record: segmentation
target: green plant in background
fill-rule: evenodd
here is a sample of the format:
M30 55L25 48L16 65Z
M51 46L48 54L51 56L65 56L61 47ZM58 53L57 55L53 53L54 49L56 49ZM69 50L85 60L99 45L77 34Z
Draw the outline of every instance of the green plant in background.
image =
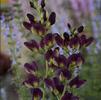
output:
M24 68L25 66L25 70L27 73L26 80L22 83L31 90L32 100L79 100L79 97L75 91L76 90L82 86L85 82L85 80L81 80L79 76L79 70L84 62L84 59L81 53L81 48L83 48L87 47L92 43L93 39L92 37L88 38L84 35L80 34L83 32L84 28L83 26L78 27L80 28L74 29L76 28L71 28L71 26L72 25L68 24L67 25L71 34L69 34L66 32L62 33L64 34L55 33L51 33L50 30L51 26L54 24L55 24L56 19L56 15L55 12L53 12L49 15L45 8L45 1L43 0L40 1L42 2L39 2L36 0L32 2L30 2L31 6L36 12L37 13L36 17L31 14L28 13L27 16L29 20L29 22L23 22L24 27L36 35L38 39L37 39L34 37L33 36L34 39L27 41L29 42L24 42L25 46L33 53L33 57L31 59L30 63L25 63Z

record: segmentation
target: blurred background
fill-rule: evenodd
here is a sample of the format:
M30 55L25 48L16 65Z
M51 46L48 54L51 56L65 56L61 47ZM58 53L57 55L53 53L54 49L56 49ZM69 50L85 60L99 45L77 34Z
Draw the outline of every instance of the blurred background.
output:
M27 89L23 87L21 83L25 75L24 74L22 75L23 69L23 65L27 60L28 62L28 58L27 56L32 54L26 53L26 51L27 51L23 44L26 40L30 39L33 35L23 27L22 22L27 19L26 18L26 14L29 13L34 13L34 11L30 7L29 0L1 0L0 3L0 63L8 64L2 67L0 64L0 96L0 100L30 100L30 94L29 94ZM52 27L51 31L54 32L59 32L63 33L64 31L68 31L66 24L70 22L73 27L77 27L81 25L85 26L85 31L87 32L83 33L88 36L93 36L95 39L95 41L91 46L84 50L82 50L82 52L85 57L86 62L85 63L82 67L81 73L80 73L82 78L86 79L87 81L86 85L75 92L82 98L79 100L101 100L101 0L47 0L46 5L46 7L49 13L53 11L55 11L57 16L56 24ZM5 66L9 65L9 67ZM9 62L6 61L10 60L9 61Z

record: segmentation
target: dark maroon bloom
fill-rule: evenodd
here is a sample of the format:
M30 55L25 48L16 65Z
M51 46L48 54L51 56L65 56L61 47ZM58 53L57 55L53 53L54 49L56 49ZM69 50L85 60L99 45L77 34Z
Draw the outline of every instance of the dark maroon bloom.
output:
M71 38L69 44L70 47L73 48L78 48L80 46L79 41L79 37L75 36L76 37Z
M71 77L71 73L67 68L63 69L59 69L59 67L56 72L58 78L59 76L60 80L64 79L65 76L65 79L69 80Z
M83 80L79 79L79 76L77 76L72 80L71 80L69 84L70 86L71 87L76 86L76 88L78 88L83 85L86 81L87 80Z
M54 83L52 79L47 78L44 80L47 87L52 91L53 91L54 87L55 89Z
M81 26L77 29L78 33L79 33L83 32L84 28L85 27Z
M44 8L45 6L45 0L41 0L41 7Z
M45 79L45 83L49 89L50 88L52 91L56 90L60 93L62 93L64 88L64 85L60 82L59 78L55 77L51 79L46 78L48 79Z
M44 22L47 21L46 10L45 9L41 10L43 11L43 18Z
M30 1L30 6L35 9L36 9L33 3L33 2Z
M70 30L71 28L71 26L68 22L67 25Z
M31 51L35 50L39 50L39 45L35 40L31 40L28 42L24 42L24 45L30 49Z
M60 46L63 46L64 42L61 36L57 33L54 34L54 35L56 43Z
M40 35L44 34L44 33L46 30L44 25L40 22L37 22L32 24L32 28L36 30L36 32ZM41 34L38 33L42 32L41 33Z
M55 77L54 76L53 80L55 87L58 91L60 93L62 93L64 89L64 85L60 82L59 78Z
M94 40L94 39L95 38L91 37L87 39L86 40L86 44L85 45L86 47L90 45Z
M52 49L51 49L47 51L45 55L45 58L48 62L49 60L54 58L54 53Z
M29 74L28 77L28 79L23 82L24 85L30 88L35 87L37 87L39 82L39 78L31 74Z
M32 88L31 91L32 96L32 100L35 100L33 99L37 100L41 100L43 96L43 93L41 89L39 88Z
M49 34L45 35L44 39L43 37L42 39L40 43L40 44L42 48L46 46L49 47L51 47L53 45L54 41L54 37L52 33L47 33Z
M27 63L26 62L24 66L28 73L32 73L36 71L38 68L38 67L35 61L34 60L31 64Z
M53 50L55 57L58 57L59 56L59 52L60 48L58 47L57 47Z
M26 29L31 30L32 25L28 22L23 22L23 25Z
M76 53L78 54L73 54L70 56L68 58L67 63L68 61L68 66L73 63L74 63L79 66L80 65L83 63L84 63L84 59L82 55L80 54L82 53Z
M27 16L30 22L31 23L35 22L34 19L35 19L33 15L29 13L28 12Z
M86 47L90 45L94 40L94 39L95 38L91 37L87 39L85 35L83 35L79 37L80 46L83 47L81 46L86 46Z
M49 17L49 21L52 26L54 24L56 20L56 16L55 12L52 12Z
M60 55L54 59L56 60L56 61L59 67L67 67L67 60L65 56L64 55Z
M64 37L64 46L67 47L69 43L70 37L68 33L66 32L65 31L63 35Z
M79 42L81 47L85 45L86 41L86 37L87 36L83 35L79 37Z
M61 100L79 100L79 98L78 97L73 95L72 93L66 92L62 98Z
M63 37L64 35L64 39L69 40L69 34L66 32L64 32Z

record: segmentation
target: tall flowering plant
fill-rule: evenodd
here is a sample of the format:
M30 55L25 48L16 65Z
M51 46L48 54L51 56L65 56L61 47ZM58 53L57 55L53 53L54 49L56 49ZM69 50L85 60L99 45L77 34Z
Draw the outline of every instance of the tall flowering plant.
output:
M29 13L27 15L29 21L25 22L23 22L24 27L41 38L39 40L33 39L24 43L24 44L32 53L41 55L43 63L45 64L41 65L40 65L38 61L33 59L33 61L29 63L25 63L24 67L26 72L28 73L27 75L27 79L22 83L30 89L32 96L32 100L79 100L79 98L76 94L75 96L74 90L79 88L87 81L80 79L79 74L80 73L78 73L81 66L85 61L83 56L80 51L82 48L86 48L88 46L93 42L93 38L91 37L87 38L86 36L81 34L84 30L84 28L85 27L81 26L77 28L78 29L72 28L70 24L66 24L69 29L71 34L66 33L68 32L61 33L63 34L49 32L52 25L55 24L56 19L56 15L55 12L51 12L51 13L49 16L48 13L45 7L45 0L41 0L40 4L37 0L33 1L35 2L30 2L31 7L36 11L38 15L38 20L36 17Z

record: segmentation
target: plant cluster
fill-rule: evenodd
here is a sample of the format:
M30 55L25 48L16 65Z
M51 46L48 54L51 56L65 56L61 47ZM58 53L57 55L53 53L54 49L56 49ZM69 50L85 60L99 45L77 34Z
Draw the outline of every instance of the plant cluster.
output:
M23 22L24 27L41 38L39 40L33 39L26 42L24 42L24 44L28 49L32 51L32 53L38 54L42 55L44 59L42 59L44 64L43 68L38 62L33 59L33 61L29 63L25 63L24 67L26 72L28 73L27 78L23 83L26 86L30 89L32 96L32 100L79 100L79 98L78 96L74 94L74 90L81 87L86 81L87 80L84 80L80 79L79 72L79 70L81 66L85 61L83 55L82 55L80 50L83 48L85 48L90 45L93 41L93 38L91 37L87 38L86 36L81 34L84 30L84 28L85 27L81 26L76 29L77 28L72 28L70 24L67 23L67 26L71 34L69 34L66 32L59 34L61 33L55 33L49 32L49 30L51 27L51 26L55 24L56 20L56 14L55 12L51 12L51 14L49 15L45 7L45 0L41 0L41 2L39 2L36 0L34 2L30 2L31 7L37 12L38 16L38 18L29 13L27 15L29 21L27 21Z

